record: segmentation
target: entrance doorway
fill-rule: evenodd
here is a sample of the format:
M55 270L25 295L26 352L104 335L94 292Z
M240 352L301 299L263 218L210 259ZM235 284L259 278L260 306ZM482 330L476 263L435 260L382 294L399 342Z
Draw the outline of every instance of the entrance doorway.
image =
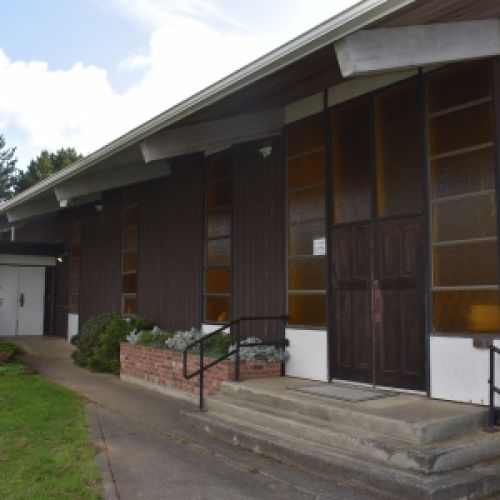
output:
M45 267L37 267L7 266L0 266L0 336L31 335L42 335L44 328Z
M424 307L422 217L412 217L346 225L334 227L332 233L332 291L334 306L334 326L333 372L335 378L370 383L378 385L420 390L425 388Z

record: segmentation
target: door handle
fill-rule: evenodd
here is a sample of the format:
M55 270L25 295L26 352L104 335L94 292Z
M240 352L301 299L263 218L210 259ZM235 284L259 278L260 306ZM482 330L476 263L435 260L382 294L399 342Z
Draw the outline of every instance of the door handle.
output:
M25 296L24 293L20 293L19 302L20 307L24 307L25 300Z

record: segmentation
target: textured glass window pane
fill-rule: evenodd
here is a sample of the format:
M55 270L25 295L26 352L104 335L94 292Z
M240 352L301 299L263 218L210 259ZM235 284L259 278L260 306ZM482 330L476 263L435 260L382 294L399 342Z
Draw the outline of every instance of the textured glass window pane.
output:
M429 110L431 113L443 110L475 100L490 96L492 92L491 87L491 70L490 61L481 61L458 65L436 72L428 76L428 96Z
M138 186L136 185L132 185L134 186L129 186L124 188L124 205L127 206L132 205L138 202Z
M332 147L334 218L336 223L342 223L369 219L371 215L370 150L370 109L367 101L359 101L354 104L350 104L334 110L332 114Z
M496 219L495 194L478 194L478 195L456 200L449 200L433 203L432 218L432 238L434 242L469 239L496 236Z
M322 290L326 289L326 261L325 257L317 256L312 257L308 257L293 259L289 261L289 290Z
M137 275L138 274L134 273L133 274L129 274L123 275L123 293L136 293L137 291Z
M494 159L494 151L492 146L488 148L448 157L431 161L431 180L432 198L438 198L472 192L476 192L495 188Z
M313 250L314 240L325 239L325 225L324 221L319 221L317 222L313 222L294 224L290 226L289 251L289 256L306 255L313 255Z
M205 319L209 321L218 322L220 323L230 321L229 306L229 300L225 298L215 298L205 297Z
M123 236L123 249L124 251L137 249L138 241L138 227L130 229L124 231Z
M287 156L290 157L302 154L312 150L324 147L324 120L322 115L318 115L288 126L287 133Z
M324 218L325 212L324 187L317 187L293 192L289 194L289 216L290 222L297 222Z
M136 226L138 226L139 222L139 209L137 205L132 207L131 207L124 210L124 228L128 228Z
M232 189L231 180L226 181L218 182L214 184L207 187L207 208L209 209L227 206L231 205L232 197Z
M377 179L377 216L386 216L419 213L422 209L422 184L421 121L420 102L417 82L413 81L406 84L397 86L377 95L375 99L375 124Z
M128 315L131 314L136 314L137 310L137 301L135 297L127 297L123 299L123 313Z
M80 259L78 258L72 258L70 264L70 275L79 275L80 271Z
M432 118L429 121L429 134L430 154L435 155L446 153L464 148L475 146L493 141L493 118L491 101L477 105Z
M207 265L230 265L230 240L225 238L225 239L212 240L207 242Z
M475 333L486 332L500 332L500 324L499 293L496 291L484 291L441 291L433 293L434 329L438 332L471 332Z
M218 211L207 214L207 237L211 238L223 236L230 235L231 231L231 215L229 211Z
M224 267L220 268L208 269L206 271L206 281L205 288L207 293L230 293L230 267Z
M289 325L306 326L321 327L326 325L326 294L316 295L289 295L288 299L289 321Z
M136 271L137 269L137 253L135 252L128 252L123 254L123 271L125 272L132 271Z
M324 181L324 152L318 152L316 153L296 158L288 161L288 185L289 189L299 188L307 185L323 183Z
M206 178L208 182L214 181L219 178L229 176L231 173L231 154L230 150L226 150L206 157Z
M497 283L497 246L496 242L473 243L447 246L436 246L433 250L433 264L434 286L449 286L494 285Z

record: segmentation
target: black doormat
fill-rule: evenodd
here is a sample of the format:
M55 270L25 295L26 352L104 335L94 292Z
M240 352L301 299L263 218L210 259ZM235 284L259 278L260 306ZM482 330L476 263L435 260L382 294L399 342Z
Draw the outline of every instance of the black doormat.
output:
M333 399L351 402L362 402L397 395L397 392L384 392L368 388L361 388L353 387L341 384L330 383L328 384L299 386L291 388L293 390L317 396L327 397Z

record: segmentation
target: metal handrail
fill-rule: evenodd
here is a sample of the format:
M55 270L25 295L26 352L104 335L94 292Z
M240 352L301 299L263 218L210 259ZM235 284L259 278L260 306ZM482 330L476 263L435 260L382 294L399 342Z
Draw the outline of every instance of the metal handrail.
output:
M500 354L500 349L492 344L489 346L490 352L490 371L489 384L490 388L489 401L489 428L492 429L495 427L496 421L495 398L495 394L500 394L500 387L496 387L495 382L495 354Z
M253 321L280 320L285 323L288 319L288 315L281 315L277 316L247 316L238 318L226 324L214 331L189 344L183 351L183 374L185 379L190 379L199 375L199 407L200 411L204 411L204 372L224 360L235 354L236 355L235 364L235 380L240 381L240 351L241 347L248 347L272 345L278 347L285 347L289 345L288 339L284 337L277 341L264 341L257 343L248 343L242 344L240 334L240 323L244 321ZM236 332L236 347L232 350L209 363L206 366L204 362L205 350L205 342L235 325L237 325ZM199 344L199 369L191 373L187 373L187 357L188 351ZM282 365L282 375L284 374Z

